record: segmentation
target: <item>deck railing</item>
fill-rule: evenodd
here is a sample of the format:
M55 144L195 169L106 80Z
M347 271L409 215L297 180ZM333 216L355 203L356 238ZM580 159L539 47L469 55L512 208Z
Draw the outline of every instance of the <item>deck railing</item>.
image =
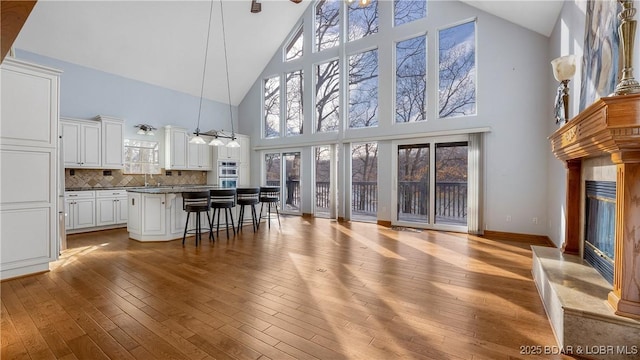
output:
M436 216L440 218L452 219L457 221L466 220L467 212L467 182L444 182L436 182L436 204L435 208ZM428 216L429 204L428 198L429 194L428 185L423 182L404 181L399 183L398 192L398 210L403 214ZM375 216L377 212L378 197L377 199L377 182L367 182L361 181L352 183L352 211L358 214ZM329 182L316 182L315 196L316 208L329 208ZM287 184L287 191L284 195L286 201L296 205L300 197L300 185L299 180L289 180ZM267 181L268 186L280 186L280 181Z

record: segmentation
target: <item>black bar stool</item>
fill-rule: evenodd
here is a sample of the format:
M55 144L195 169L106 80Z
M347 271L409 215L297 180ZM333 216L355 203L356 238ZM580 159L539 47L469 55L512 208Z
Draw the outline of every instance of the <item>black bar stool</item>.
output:
M199 191L195 192L182 192L183 204L183 210L187 212L187 218L185 224L185 228L183 236L182 243L184 246L187 233L195 233L195 237L196 247L201 239L201 215L203 212L207 214L208 223L211 224L211 219L209 215L210 201L210 196L209 191ZM196 217L195 229L188 229L190 213L195 213ZM209 225L209 237L213 238L212 228Z
M278 208L278 204L280 200L280 187L274 186L261 186L260 189L260 194L259 199L261 203L260 220L264 218L267 219L268 225L270 229L271 211L272 203L275 208L276 213L279 226L281 228ZM262 212L265 202L268 206L268 211L266 217L262 217ZM258 225L259 228L259 222Z
M244 221L244 210L246 205L251 206L251 211L253 230L255 233L257 226L258 221L255 207L259 202L259 196L260 188L236 188L237 200L237 205L240 205L240 210L238 222L238 233L241 229Z
M236 189L210 189L211 203L211 207L213 210L213 217L210 221L210 227L213 228L213 218L215 220L216 210L218 214L216 231L216 235L219 236L220 214L220 210L224 210L227 236L229 239L229 229L228 225L230 216L231 220L231 223L234 236L236 235L235 225L234 225L232 209L236 203Z

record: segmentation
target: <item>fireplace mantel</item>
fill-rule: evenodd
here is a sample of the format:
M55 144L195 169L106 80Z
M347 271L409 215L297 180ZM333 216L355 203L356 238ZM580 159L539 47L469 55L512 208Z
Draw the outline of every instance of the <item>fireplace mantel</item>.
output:
M552 150L556 157L564 161L624 152L631 152L640 151L640 94L636 95L617 96L601 98L568 122L549 137L552 146Z
M582 159L610 155L617 169L616 196L615 253L614 284L608 299L616 314L640 319L640 251L635 250L640 248L640 94L601 98L568 122L549 137L554 155L565 162L567 170L566 229L563 250L568 253L578 253L580 246L581 167Z

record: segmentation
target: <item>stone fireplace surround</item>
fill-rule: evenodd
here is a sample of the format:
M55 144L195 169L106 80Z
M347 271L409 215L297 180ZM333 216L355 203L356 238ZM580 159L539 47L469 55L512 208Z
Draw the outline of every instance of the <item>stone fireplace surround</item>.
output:
M550 136L552 150L557 158L565 162L567 169L566 227L565 242L562 249L533 247L533 275L548 316L560 347L572 346L575 350L579 345L584 350L588 346L614 346L605 352L574 354L589 358L616 359L640 358L640 134L640 95L625 95L602 98L587 108ZM616 181L615 267L613 287L594 269L581 259L584 231L584 180L603 180Z

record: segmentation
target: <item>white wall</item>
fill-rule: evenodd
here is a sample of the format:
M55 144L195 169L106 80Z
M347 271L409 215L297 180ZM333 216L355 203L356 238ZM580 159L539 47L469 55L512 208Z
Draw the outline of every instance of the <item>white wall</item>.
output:
M578 0L574 1L566 1L549 41L549 61L557 57L570 54L583 56L584 35L586 15L586 0ZM549 190L547 196L547 210L548 222L547 235L559 248L565 240L565 210L566 188L566 170L563 162L554 157L548 145L547 157L548 165L547 186ZM569 116L572 117L578 114L579 110L580 87L581 81L581 62L579 61L575 77L570 83L570 109ZM640 44L638 40L640 34L636 34L636 39L634 51L634 76L637 81L640 77ZM551 94L555 93L557 83L549 71L548 78L549 84L547 91ZM550 135L560 127L549 121L546 135ZM635 9L640 9L640 0L634 0Z
M171 125L183 127L192 131L196 128L200 98L192 95L93 69L64 61L17 49L17 58L23 60L62 70L60 85L60 116L90 120L99 114L123 119L125 123L125 138L158 141L160 146L160 163L164 165L164 125ZM201 130L221 129L230 130L229 111L229 104L203 99L200 126ZM135 125L141 123L148 124L158 128L154 136L137 135ZM237 107L233 106L235 124L237 128Z
M379 128L343 131L332 134L313 134L309 132L301 136L275 139L262 139L261 96L262 78L303 67L305 78L310 76L318 55L310 50L311 23L314 7L310 6L303 16L305 36L304 58L296 64L282 62L280 49L275 55L239 106L240 132L251 135L252 147L290 147L325 141L341 143L368 137L409 134L422 137L441 131L490 127L491 131L486 136L485 147L485 217L486 229L529 234L546 234L548 229L546 216L548 144L547 139L549 124L553 122L552 102L555 92L549 92L550 75L548 38L457 1L429 2L427 18L402 28L389 29L383 19L390 18L381 12L380 32L370 45L379 47L379 107ZM437 33L438 29L477 17L477 116L448 119L436 119L436 113ZM428 66L429 120L425 122L393 125L393 100L392 72L394 68L390 54L398 37L416 35L427 32ZM387 175L379 178L379 220L390 220L393 207L389 205L391 188L390 171L386 171ZM391 145L389 141L380 143L379 168L389 170ZM311 82L305 82L305 105L313 103ZM313 109L308 105L305 112L305 129L311 129ZM253 165L252 182L261 183L258 167ZM262 161L259 152L253 152L252 163L257 164ZM349 49L333 49L336 56ZM302 172L310 170L312 164L305 163ZM311 201L309 192L303 199L305 203ZM533 218L538 218L538 223L534 225Z

